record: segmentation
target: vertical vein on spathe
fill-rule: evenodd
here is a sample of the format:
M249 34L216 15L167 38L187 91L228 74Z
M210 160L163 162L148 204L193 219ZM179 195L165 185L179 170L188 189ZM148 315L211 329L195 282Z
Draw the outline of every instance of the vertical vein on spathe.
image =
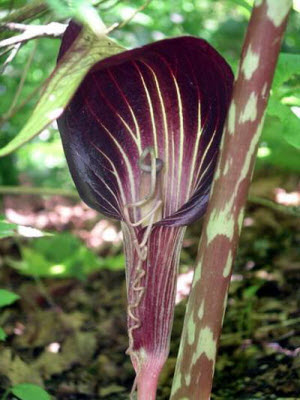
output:
M157 141L157 132L156 127L154 114L152 100L144 78L142 73L136 62L132 62L137 71L140 77L146 96L149 107L149 110L151 121L153 133L153 138L154 146L156 157L159 157Z
M134 181L134 177L131 164L128 157L123 148L118 141L110 131L103 123L104 122L100 121L98 117L90 106L87 100L85 100L87 106L91 113L100 125L107 133L114 143L121 154L124 160L125 164L128 174L131 191L131 199L127 199L130 201L136 201L136 194Z
M178 209L180 205L179 203L180 201L181 179L182 175L183 151L184 139L184 124L183 111L182 100L179 86L176 78L172 72L172 76L176 90L178 106L179 124L180 136L179 145L179 149L178 166L177 164L178 172L177 193L177 200L176 209Z
M198 115L197 128L196 137L192 159L191 165L189 173L189 181L185 202L190 198L191 191L194 177L195 177L195 170L196 162L198 154L198 150L200 141L201 133L202 135L201 122L201 106L200 99L198 99Z
M201 154L201 161L197 172L195 181L194 181L197 187L199 187L199 185L203 176L203 174L204 172L201 173L202 167L203 164L206 158L208 152L213 142L214 138L216 134L216 130L215 128L213 135L212 135L208 145L207 145L203 154L202 156ZM201 174L199 177L200 172Z
M174 203L175 199L173 197L174 190L175 174L175 152L174 131L172 127L171 142L171 155L172 163L171 161L172 169L172 174L170 178L170 184L167 186L170 186L170 192L169 190L170 196L168 203L169 207L169 208L165 215L169 215L176 211L175 205Z
M168 178L169 166L169 158L168 160L169 154L169 134L168 129L167 114L160 86L157 76L152 67L147 64L147 63L143 61L143 63L151 72L154 80L158 95L160 103L162 116L163 117L164 135L164 141L165 145L164 152L164 159L163 157L165 171L164 172L164 188L165 190L169 186L167 182ZM166 190L161 191L165 197L167 195ZM160 157L162 157L162 154L160 154Z
M128 108L133 120L135 127L137 138L138 146L140 155L142 153L141 142L141 137L140 128L138 123L134 112L128 100L120 86L111 71L111 70L108 69L108 74L111 79L117 88L121 95L121 96L123 99Z
M99 196L104 202L108 204L109 208L105 207L106 206L101 205L102 209L106 210L111 216L112 214L111 208L116 211L115 215L117 216L119 215L119 211L114 205L109 202L107 198L101 194L101 192L94 187L92 189L96 191ZM119 200L108 185L107 185L105 181L102 177L97 175L97 177L105 186L113 196L114 197L116 201L118 206L120 207L120 203ZM81 155L77 152L76 152L78 157L82 159L83 163L84 161ZM87 184L90 186L91 186L89 183Z
M93 143L93 145L96 149L98 151L105 157L112 167L113 169L113 174L115 175L120 192L123 204L126 204L127 201L126 198L121 181L120 177L116 169L114 164L110 158L99 148L95 145ZM120 207L121 211L123 207ZM119 205L119 202L118 203Z
M123 124L128 132L130 136L136 145L140 153L141 149L141 144L136 136L128 124L116 109L114 105L112 105L110 101L107 98L107 96L103 95L103 93L97 82L97 81L94 76L93 74L93 80L97 89L98 89L102 96L104 100L112 110L117 116Z

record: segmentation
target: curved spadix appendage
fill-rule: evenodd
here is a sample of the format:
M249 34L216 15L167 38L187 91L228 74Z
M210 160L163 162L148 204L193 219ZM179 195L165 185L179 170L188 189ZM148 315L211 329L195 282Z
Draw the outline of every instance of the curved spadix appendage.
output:
M58 122L64 148L70 171L80 195L86 203L108 217L121 220L125 243L128 304L129 353L137 373L138 399L154 399L158 374L167 356L173 316L177 271L184 227L202 216L206 209L225 118L232 90L233 75L225 60L204 40L192 37L181 37L161 41L115 55L99 62L91 69ZM63 55L79 33L80 27L71 22L64 35L59 57Z

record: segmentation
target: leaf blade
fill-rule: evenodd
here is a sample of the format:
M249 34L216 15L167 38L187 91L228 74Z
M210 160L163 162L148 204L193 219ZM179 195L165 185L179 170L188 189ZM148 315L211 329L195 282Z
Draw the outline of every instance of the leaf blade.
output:
M44 91L34 110L32 115L23 128L8 144L0 149L0 157L3 157L11 153L33 138L40 133L43 129L60 116L80 84L91 67L98 61L123 50L123 48L110 39L103 35L101 39L86 29L84 29L75 40L69 52L66 53L59 63L46 83Z
M15 231L17 227L17 225L12 223L7 222L5 219L0 216L0 239L2 238L14 236L15 235Z
M274 77L273 81L272 90L276 90L285 82L295 75L299 74L300 68L300 54L281 53L279 57Z
M23 400L50 400L50 396L49 395L45 390L38 386L32 384L26 383L22 383L24 384L19 384L14 386L11 388L11 392L20 399Z
M299 136L300 128L300 120L287 106L283 104L273 96L270 97L268 108L268 114L272 116L280 119L282 126L282 131L284 131L284 135L283 137L286 142L298 149L300 149L300 134Z
M4 289L0 289L0 307L2 307L7 306L12 304L20 298L18 295L10 291Z
M4 341L5 340L7 336L3 329L0 327L0 341Z

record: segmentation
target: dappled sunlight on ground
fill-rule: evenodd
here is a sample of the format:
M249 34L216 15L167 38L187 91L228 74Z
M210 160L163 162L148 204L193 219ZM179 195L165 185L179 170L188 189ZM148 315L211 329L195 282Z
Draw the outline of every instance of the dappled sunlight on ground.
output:
M193 278L194 271L192 270L191 270L186 273L179 274L177 282L177 286L176 301L175 299L176 304L177 304L188 296L190 291Z
M22 226L22 236L32 237L41 235L39 230L60 232L67 229L75 234L83 240L89 248L98 248L109 243L121 246L122 234L117 223L103 218L95 211L86 206L83 202L75 203L65 198L58 196L54 196L50 198L44 199L31 196L6 196L4 202L4 212L7 220Z
M281 188L278 188L274 189L275 196L275 200L277 203L282 204L288 206L300 206L300 189L299 191L295 191L288 193L285 189Z

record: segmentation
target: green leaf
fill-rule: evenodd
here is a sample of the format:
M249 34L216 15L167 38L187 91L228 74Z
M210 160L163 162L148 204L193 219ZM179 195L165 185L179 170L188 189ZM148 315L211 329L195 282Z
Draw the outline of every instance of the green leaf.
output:
M59 63L48 80L44 89L43 93L36 106L31 117L20 132L5 146L0 151L0 158L9 154L37 135L47 126L61 115L64 109L80 84L91 67L100 60L123 51L123 48L110 39L105 36L97 36L87 29L83 29L68 51Z
M68 277L75 277L78 279L84 279L90 273L102 267L100 260L97 256L82 243L79 239L72 235L67 233L63 233L48 237L38 238L26 246L21 246L22 261L16 261L11 259L7 260L10 266L16 269L21 273L28 276L49 277L61 278Z
M268 114L275 117L279 118L282 125L283 138L290 144L296 148L300 149L300 120L289 108L289 107L284 105L278 100L273 96L269 99L268 110Z
M300 170L300 165L299 161L300 157L300 150L289 144L284 138L285 133L281 122L278 116L272 116L267 112L262 135L262 143L268 150L268 155L261 158L258 157L256 161L256 167L260 168L268 166L273 165L277 168L281 168L287 170L294 171L299 174Z
M4 341L5 340L7 336L3 329L0 327L0 341Z
M16 385L11 388L11 392L20 399L23 400L49 400L51 399L49 395L45 390L38 386L32 384L24 383L25 384L20 384Z
M3 307L9 305L13 303L20 298L18 295L12 292L8 291L4 289L0 289L0 307Z
M272 89L275 90L285 82L297 74L300 74L300 55L298 54L293 54L281 53L279 57L278 63L276 68Z
M123 269L125 262L123 254L110 257L99 257L89 249L76 237L67 233L62 233L48 237L39 238L21 247L22 260L18 261L11 259L6 260L10 266L18 270L18 272L27 276L64 278L67 277L74 277L78 279L84 279L91 273L102 268L117 270Z
M15 235L15 230L17 227L17 225L12 223L7 222L4 218L0 216L0 238L3 238L13 236Z

